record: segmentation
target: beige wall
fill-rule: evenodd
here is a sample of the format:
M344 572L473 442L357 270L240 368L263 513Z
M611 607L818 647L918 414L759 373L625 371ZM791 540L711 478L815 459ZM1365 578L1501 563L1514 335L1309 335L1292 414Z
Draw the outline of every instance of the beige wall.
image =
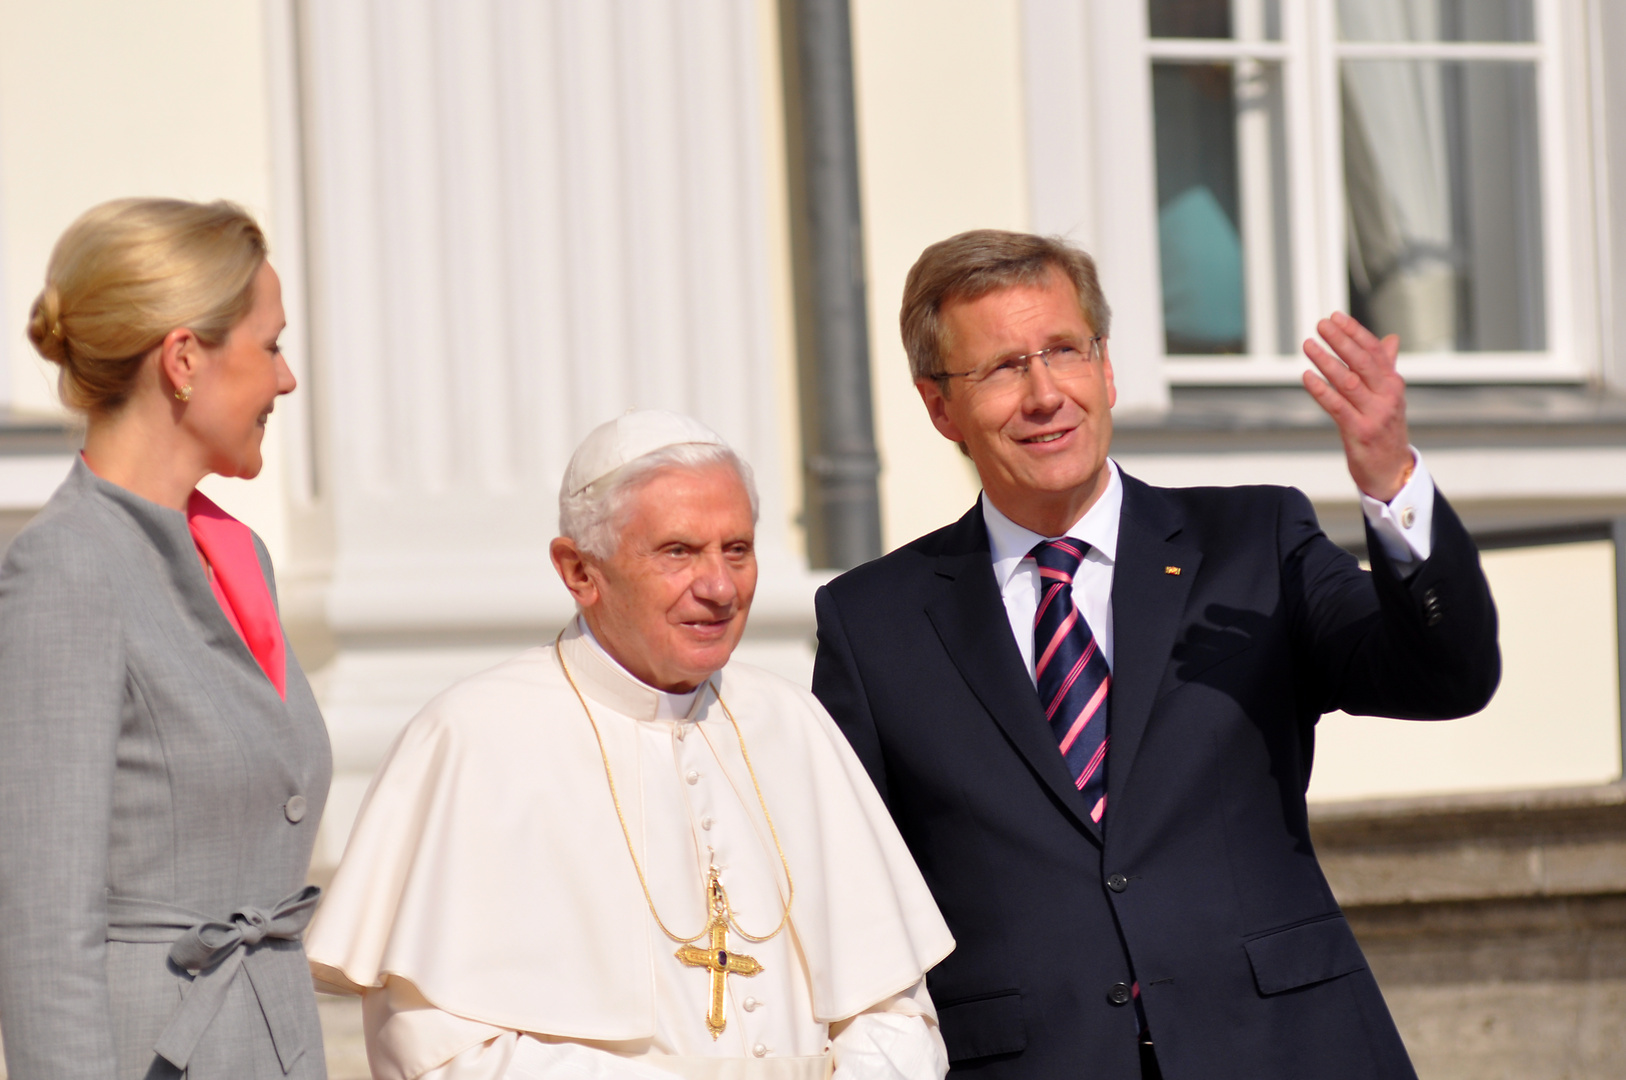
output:
M269 226L275 263L276 223L270 220L273 198L264 18L261 0L142 0L138 3L108 3L103 0L0 0L0 237L4 238L0 325L10 362L9 391L16 408L55 412L54 371L37 357L22 334L29 307L41 284L49 253L60 232L85 209L106 199L137 194L235 200ZM205 490L262 534L277 559L286 548L286 501L282 496L280 427L274 417L269 428L265 473L253 484L210 478Z
M875 417L881 464L883 547L890 549L957 519L970 506L979 487L969 462L931 427L910 379L898 332L897 314L906 273L925 245L977 226L1027 229L1029 216L1023 118L1019 0L853 0L852 11Z

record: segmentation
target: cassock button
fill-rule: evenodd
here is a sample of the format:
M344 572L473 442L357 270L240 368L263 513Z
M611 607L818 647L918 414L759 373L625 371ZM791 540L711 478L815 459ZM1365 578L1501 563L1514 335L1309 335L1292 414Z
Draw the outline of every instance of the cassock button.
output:
M1121 1006L1130 1002L1132 994L1129 984L1119 982L1112 985L1107 994L1108 1001L1115 1006Z
M693 785L697 784L700 778L700 774L697 771L691 770L686 773L685 778L688 784Z
M704 816L700 822L702 829L708 831L712 829L714 824L714 819L709 816Z
M1120 873L1113 873L1106 880L1107 885L1113 892L1122 893L1127 889L1128 884L1128 880L1126 876Z
M763 1043L756 1043L752 1049L752 1053L759 1058L766 1056L768 1049Z
M749 1012L755 1011L759 1007L761 1003L753 997L747 997L743 1002L743 1008Z
M296 794L287 800L283 807L284 814L288 822L295 824L299 823L305 816L307 809L307 803L304 797Z

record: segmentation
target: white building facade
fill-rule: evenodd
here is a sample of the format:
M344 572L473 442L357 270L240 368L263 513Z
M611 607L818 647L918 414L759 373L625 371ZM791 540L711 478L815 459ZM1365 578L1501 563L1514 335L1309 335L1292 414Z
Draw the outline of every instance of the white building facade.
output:
M339 770L319 860L336 860L356 802L393 732L451 680L554 634L572 612L546 558L564 461L586 431L630 407L679 408L716 427L753 463L762 492L761 585L744 656L803 680L812 666L812 591L830 572L807 566L781 13L774 0L178 0L142 5L0 2L0 541L22 524L65 472L74 442L21 330L55 236L88 205L129 193L236 199L267 222L290 313L288 348L303 386L278 406L265 476L208 490L265 536L277 562L284 618L326 709ZM905 271L924 245L970 227L1062 232L1097 254L1115 314L1111 349L1120 392L1117 458L1153 484L1292 482L1311 495L1336 539L1360 543L1356 500L1333 432L1299 388L1298 341L1335 307L1402 334L1415 438L1437 480L1479 535L1504 617L1505 689L1483 717L1444 726L1328 718L1312 794L1323 799L1606 783L1621 776L1615 523L1626 516L1626 329L1612 315L1626 286L1626 81L1602 60L1626 41L1626 17L1603 0L853 0L852 20L873 397L885 547L895 546L961 515L977 492L968 464L927 423L908 376L894 319Z

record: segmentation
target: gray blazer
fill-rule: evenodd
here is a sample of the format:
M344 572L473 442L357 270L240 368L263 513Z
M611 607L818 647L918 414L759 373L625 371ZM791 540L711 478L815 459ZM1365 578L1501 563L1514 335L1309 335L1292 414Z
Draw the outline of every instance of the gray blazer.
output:
M285 704L220 610L182 515L98 478L80 461L41 513L13 542L0 570L0 1023L11 1080L175 1077L240 1080L326 1077L318 1015L299 935L316 899L303 885L331 774L330 744L316 702L289 648ZM275 595L269 556L255 537L261 565Z

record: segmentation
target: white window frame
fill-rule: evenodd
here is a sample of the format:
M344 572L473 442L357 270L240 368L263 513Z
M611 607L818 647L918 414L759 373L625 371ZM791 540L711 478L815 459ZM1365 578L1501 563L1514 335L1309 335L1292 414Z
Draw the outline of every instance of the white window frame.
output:
M1167 356L1163 341L1150 83L1154 58L1229 61L1250 57L1281 62L1288 138L1290 239L1294 276L1292 325L1298 338L1311 335L1317 318L1349 306L1338 71L1342 59L1504 59L1536 62L1543 228L1547 349L1539 352L1406 353L1402 342L1401 372L1414 383L1573 383L1597 380L1600 370L1601 270L1593 139L1594 92L1588 30L1596 0L1535 0L1537 41L1530 43L1360 43L1337 41L1336 0L1281 0L1281 41L1152 39L1147 27L1147 4L1122 0L1023 0L1033 227L1071 236L1097 254L1118 319L1114 326L1115 366L1122 371L1128 353L1162 382L1162 391L1131 395L1139 405L1157 406L1171 385L1282 385L1296 383L1306 365L1300 354L1255 353L1236 357ZM1137 296L1126 310L1127 290L1151 289L1149 305ZM1087 148L1083 155L1058 151L1070 139ZM1089 98L1082 110L1067 97L1082 92Z

